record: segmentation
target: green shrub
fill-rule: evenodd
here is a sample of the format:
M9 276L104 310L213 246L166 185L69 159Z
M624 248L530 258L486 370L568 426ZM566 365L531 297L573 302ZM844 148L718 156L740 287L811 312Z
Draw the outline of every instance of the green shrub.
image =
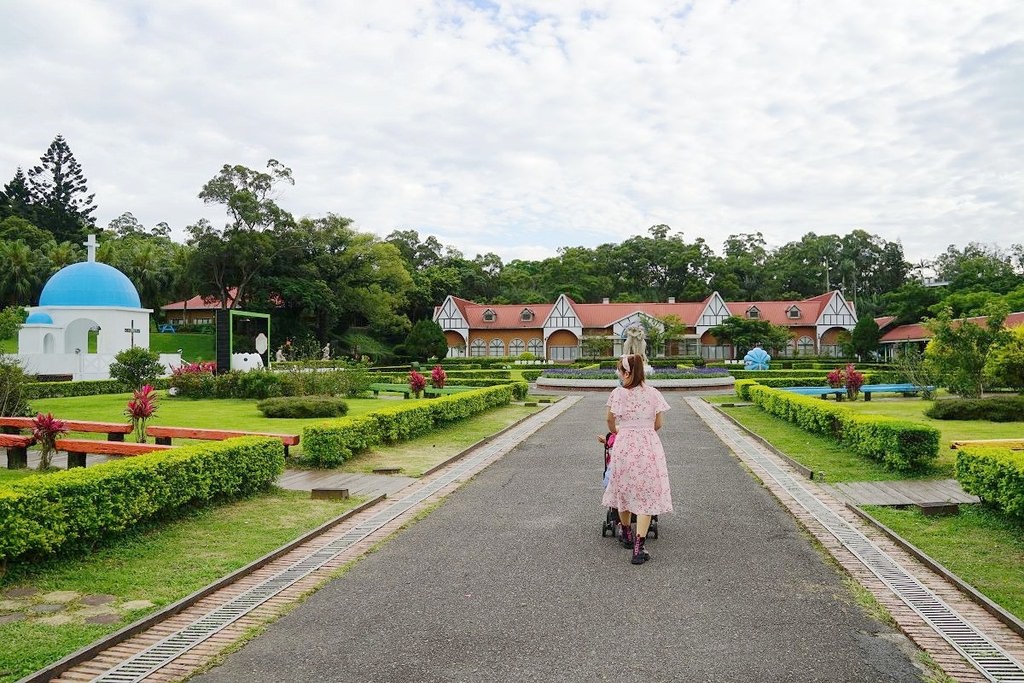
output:
M269 398L262 400L257 404L257 408L268 418L306 418L329 417L341 417L347 414L349 406L343 399L331 396L303 396L299 397L281 397Z
M521 374L526 382L535 382L540 375L542 374L543 370L523 370Z
M931 418L942 420L984 420L996 422L1009 422L1024 421L1024 396L1002 396L982 399L952 399L936 401L924 413Z
M0 355L0 416L25 416L28 412L28 387L31 386L20 365L15 361Z
M855 452L879 461L888 469L899 472L906 472L925 468L938 457L939 431L931 427L908 421L879 416L858 414L836 403L754 384L745 388L753 402L767 412L795 424L805 430L833 438Z
M361 416L344 418L305 427L302 436L304 463L315 467L326 468L335 467L353 455L375 445L407 440L426 433L438 427L460 421L499 405L506 405L518 394L525 398L528 386L524 381L443 396L409 405L404 402Z
M125 387L120 381L112 380L88 380L57 382L32 382L25 385L24 394L28 401L47 398L57 398L125 393ZM158 378L151 383L155 389L163 390L169 388L169 380L165 378Z
M123 388L133 392L147 384L152 385L156 379L165 373L165 368L159 360L159 355L141 347L133 347L119 352L115 357L115 362L110 365L109 372L112 379L122 384Z
M78 468L17 481L0 490L0 563L14 559L34 560L58 552L80 550L146 521L173 516L188 508L250 495L270 486L284 469L284 451L280 440L261 437L246 438L184 446L171 450L117 460L87 468Z
M955 475L964 490L1016 517L1024 519L1024 452L993 446L972 446L963 447L958 450L955 471Z
M737 379L734 384L734 389L736 394L741 400L750 401L751 399L749 391L750 386L758 384L759 382L753 379Z

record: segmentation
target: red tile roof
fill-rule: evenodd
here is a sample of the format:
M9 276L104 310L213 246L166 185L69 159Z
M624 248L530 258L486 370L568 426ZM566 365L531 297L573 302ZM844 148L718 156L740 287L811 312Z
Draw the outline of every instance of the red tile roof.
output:
M874 321L880 329L884 329L884 328L892 323L896 318L895 316L883 316L881 317L874 318Z
M205 309L210 310L222 308L220 299L215 297L203 297L199 294L187 300L171 303L161 307L161 310L179 310L187 308L189 310L201 310ZM229 298L228 302L229 306L234 297L237 292L237 288L233 288L228 291Z
M592 304L573 304L581 320L582 328L605 328L610 327L616 322L634 313L639 312L655 318L662 318L668 315L673 315L677 317L684 323L692 325L706 305L706 302L682 302L678 303L624 303Z
M483 305L452 297L469 324L471 329L509 329L542 328L545 320L553 307L553 304ZM524 309L528 309L534 313L532 320L525 321L520 318ZM491 321L484 320L484 313L489 310L495 312L495 319Z
M915 323L896 327L882 335L880 339L880 343L894 343L904 341L921 341L931 339L932 333L921 323ZM1024 325L1024 312L1015 312L1008 315L1004 323L1004 327L1009 328ZM977 325L984 325L988 316L979 316L965 319ZM954 323L962 322L955 319Z

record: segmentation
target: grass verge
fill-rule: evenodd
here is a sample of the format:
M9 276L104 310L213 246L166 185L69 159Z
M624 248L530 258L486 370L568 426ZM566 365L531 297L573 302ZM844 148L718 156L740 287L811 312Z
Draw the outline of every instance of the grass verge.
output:
M454 456L476 443L510 426L535 412L540 408L513 404L493 409L454 425L439 429L416 439L382 448L371 449L343 463L336 471L358 473L370 473L377 468L400 468L403 475L417 477L438 464Z
M21 620L0 625L0 683L12 682L218 579L357 505L361 500L311 501L307 492L275 490L264 495L218 507L204 508L174 522L130 532L95 550L89 557L63 558L42 563L12 565L0 580L0 588L5 594L13 588L35 588L39 593L15 605L0 594L0 614L17 614ZM76 613L88 607L77 597L57 612L32 614L31 607L49 602L41 596L56 591L72 591L80 595L111 595L118 620L108 624L88 624ZM123 610L118 606L143 599L154 606ZM54 616L72 618L66 624L55 623Z
M945 516L925 516L919 510L874 506L863 506L864 510L1018 618L1024 620L1024 524L981 505L960 505L960 514Z

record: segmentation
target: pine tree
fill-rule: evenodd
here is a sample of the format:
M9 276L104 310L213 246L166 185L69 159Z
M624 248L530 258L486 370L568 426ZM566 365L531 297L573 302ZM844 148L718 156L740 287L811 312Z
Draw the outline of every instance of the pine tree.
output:
M95 195L87 194L87 182L80 166L63 137L58 135L41 158L42 163L29 171L28 184L32 201L36 209L36 225L53 233L57 242L68 241L76 243L81 239L87 227L94 225L96 220L90 215L97 209L92 203Z
M0 220L13 216L34 222L34 210L32 203L31 194L26 177L21 167L18 167L14 178L4 186L0 194Z

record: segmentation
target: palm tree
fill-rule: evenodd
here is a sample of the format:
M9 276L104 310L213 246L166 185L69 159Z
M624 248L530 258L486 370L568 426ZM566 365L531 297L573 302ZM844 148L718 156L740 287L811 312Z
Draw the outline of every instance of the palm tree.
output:
M0 262L6 264L6 268L0 273L0 296L5 303L12 305L27 305L37 296L41 283L40 260L28 245L21 241L14 241L0 242Z

